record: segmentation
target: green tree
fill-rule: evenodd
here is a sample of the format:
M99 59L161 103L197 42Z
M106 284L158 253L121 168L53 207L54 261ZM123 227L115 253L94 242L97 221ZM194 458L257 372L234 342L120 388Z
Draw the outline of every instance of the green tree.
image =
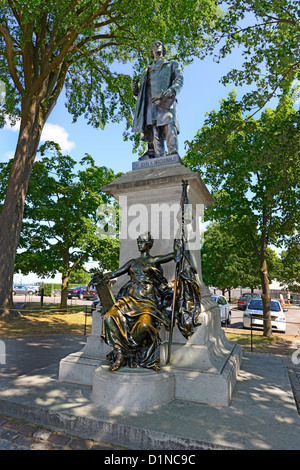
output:
M6 98L0 112L0 124L4 125L5 115L20 118L20 132L8 183L5 200L0 217L0 308L6 309L13 277L13 270L23 217L24 205L33 163L43 128L65 84L68 99L67 106L76 118L84 114L92 125L103 127L110 120L117 121L125 118L129 127L131 120L131 111L134 101L130 87L131 78L121 73L112 73L116 64L133 63L133 68L138 74L148 57L150 43L159 36L173 53L186 63L199 54L218 12L218 0L184 0L176 3L170 0L143 1L133 2L129 0L66 0L62 3L55 0L0 0L0 81L5 84Z
M58 145L47 143L41 147L42 158L34 163L25 206L24 218L19 247L20 251L16 257L16 269L25 274L31 271L39 275L54 274L58 271L62 274L61 303L61 308L65 308L67 301L67 293L70 276L74 270L81 268L86 261L92 259L99 262L101 269L113 269L118 266L119 242L117 237L100 236L96 229L102 216L98 210L99 205L110 204L110 198L100 190L102 186L112 181L117 175L105 167L95 167L93 159L87 154L80 162L78 172L74 171L76 162L68 156L62 155ZM50 149L54 149L54 155L44 156Z
M91 278L91 274L89 272L82 268L77 268L72 271L70 275L69 282L73 284L82 285L87 285L89 282Z
M300 68L300 49L299 45L300 23L299 0L228 0L225 7L226 11L222 16L216 26L213 34L215 42L210 43L209 48L215 55L218 61L231 53L237 48L241 51L244 61L241 69L232 69L222 80L224 84L233 83L238 86L246 84L254 88L248 92L243 96L244 109L252 109L254 113L263 108L266 103L273 97L290 93L291 85L296 79L296 89L292 89L292 93L299 91Z
M281 246L286 239L294 233L299 222L299 184L300 170L298 116L288 97L282 99L276 110L266 109L259 119L244 120L241 106L236 100L235 94L231 93L228 98L222 100L220 112L213 111L208 114L204 125L189 145L186 162L200 173L205 182L211 186L214 193L215 205L206 209L210 220L227 221L234 215L231 228L238 231L242 239L246 239L258 257L262 291L264 318L264 335L268 336L272 335L270 315L270 294L267 261L267 249L269 245Z
M237 225L232 215L229 221L220 223L216 222L212 222L207 228L204 234L204 244L201 251L203 280L206 285L221 289L224 296L226 290L230 290L239 287L255 289L261 286L261 281L259 273L259 259L249 245L248 239L243 238L244 234L234 229ZM274 251L268 248L267 253L269 280L277 278L280 260Z
M207 228L204 234L204 243L201 251L203 280L206 285L215 287L221 289L224 296L226 290L230 290L239 286L246 287L253 287L259 284L258 271L255 279L251 275L251 270L253 273L253 266L251 262L253 255L248 253L240 239L235 237L231 227L232 223L223 223L213 222Z
M281 273L279 279L281 283L288 287L289 290L296 292L300 292L300 243L296 240L292 240L288 245L287 249L282 251L281 255L282 265Z

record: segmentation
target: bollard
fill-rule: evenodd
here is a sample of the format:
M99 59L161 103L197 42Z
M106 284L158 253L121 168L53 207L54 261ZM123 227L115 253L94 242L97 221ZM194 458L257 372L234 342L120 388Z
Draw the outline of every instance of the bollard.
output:
M251 338L251 352L253 352L253 335L252 320L252 315L250 315L250 319L251 323L250 322L251 330L251 336L250 334Z

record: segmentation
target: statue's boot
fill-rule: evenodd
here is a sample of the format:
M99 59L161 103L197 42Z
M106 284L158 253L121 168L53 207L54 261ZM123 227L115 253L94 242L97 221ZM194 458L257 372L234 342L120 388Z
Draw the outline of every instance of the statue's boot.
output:
M116 359L115 361L109 369L111 371L115 371L119 370L122 366L126 364L126 357L123 355L121 350L119 349L115 349L115 353Z
M146 152L137 160L141 161L148 160L154 158L158 157L157 156L155 153L154 146L152 142L148 142L148 148Z

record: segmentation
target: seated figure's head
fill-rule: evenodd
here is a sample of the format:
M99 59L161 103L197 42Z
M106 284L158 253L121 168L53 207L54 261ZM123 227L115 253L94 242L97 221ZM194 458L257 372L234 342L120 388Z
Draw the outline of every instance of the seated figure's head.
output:
M148 233L139 236L137 240L138 247L140 251L145 247L149 250L152 248L154 241L154 240L152 237L150 232L146 232Z

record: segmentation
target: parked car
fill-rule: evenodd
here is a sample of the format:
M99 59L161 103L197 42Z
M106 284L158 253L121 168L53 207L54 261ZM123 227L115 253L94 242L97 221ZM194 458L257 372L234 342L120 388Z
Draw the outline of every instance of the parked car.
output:
M241 310L246 310L247 307L249 303L252 299L261 298L259 294L251 293L244 293L246 294L242 294L240 298L238 299L237 304L237 308Z
M243 315L243 328L251 328L251 323L253 328L263 328L263 306L262 299L252 299L249 304ZM282 307L279 301L275 299L271 299L271 320L272 328L279 331L284 332L286 331L286 317L285 313L289 310L286 308L282 308Z
M224 323L229 325L231 322L231 315L230 306L225 297L221 295L213 295L212 298L218 305L220 310L221 318L221 323Z
M86 286L75 286L77 287L70 288L68 291L68 298L71 299L72 297L76 297L80 299L94 299L98 297L96 290L92 289L90 289L89 293Z
M26 295L31 294L31 295L35 293L35 290L31 287L26 286L22 285L14 285L12 289L12 294L15 295Z
M27 285L28 289L32 289L32 290L36 296L37 295L39 294L39 286L35 285L33 286L28 286Z

